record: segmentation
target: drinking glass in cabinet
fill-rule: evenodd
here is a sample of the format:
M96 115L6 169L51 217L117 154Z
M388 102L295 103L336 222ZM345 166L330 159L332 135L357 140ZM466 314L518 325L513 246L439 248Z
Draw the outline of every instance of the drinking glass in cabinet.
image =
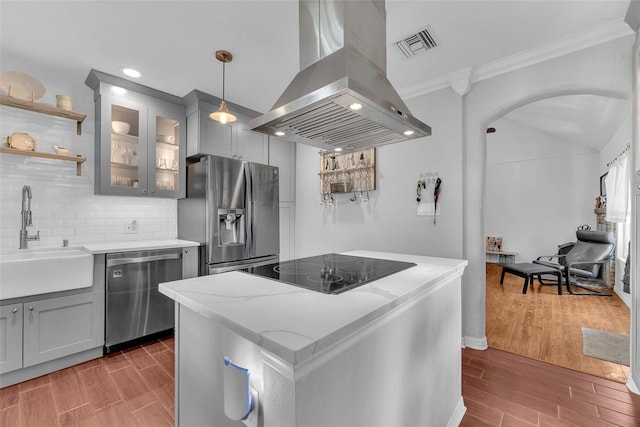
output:
M112 186L128 187L132 187L134 182L133 182L131 178L117 175L112 175L111 178L111 182Z

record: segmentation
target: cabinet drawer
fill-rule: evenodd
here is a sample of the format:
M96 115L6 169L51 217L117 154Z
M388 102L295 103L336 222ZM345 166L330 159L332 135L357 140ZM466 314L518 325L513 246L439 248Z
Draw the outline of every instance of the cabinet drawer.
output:
M104 338L104 319L103 315L104 299L104 291L95 292L32 302L24 304L24 367L30 366L97 347L103 344Z

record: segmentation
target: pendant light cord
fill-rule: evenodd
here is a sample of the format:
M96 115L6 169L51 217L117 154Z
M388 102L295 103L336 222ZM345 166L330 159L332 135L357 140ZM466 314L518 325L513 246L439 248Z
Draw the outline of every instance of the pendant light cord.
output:
M225 67L226 63L224 61L223 63L223 84L222 99L224 102L225 98Z

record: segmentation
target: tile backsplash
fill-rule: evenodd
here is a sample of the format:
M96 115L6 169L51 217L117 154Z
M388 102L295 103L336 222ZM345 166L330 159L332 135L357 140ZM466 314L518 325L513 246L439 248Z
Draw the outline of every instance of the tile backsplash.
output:
M0 250L17 249L19 244L19 232L21 225L21 197L23 185L30 185L32 192L32 201L31 205L33 226L28 228L30 235L40 231L40 242L29 241L29 247L48 246L61 246L63 239L67 239L72 247L86 242L176 238L177 231L176 201L171 199L133 198L128 197L98 196L93 194L93 188L81 183L69 183L63 179L42 179L38 177L5 176L3 172L0 190ZM134 234L125 234L126 225L135 219L137 223L138 232Z
M82 135L76 135L76 125L74 121L17 109L0 105L0 135L5 136L17 131L25 131L35 138L38 144L37 151L52 153L52 144L70 148L70 155L80 154L88 159L82 164L82 176L76 176L74 162L0 154L0 251L17 249L19 245L19 232L21 225L21 206L22 186L29 185L32 190L32 200L33 226L28 228L30 235L40 231L41 241L29 241L29 247L48 246L61 246L63 239L69 240L70 247L87 242L177 238L177 200L156 198L103 196L94 194L94 147L95 123L93 91L84 84L84 77L52 71L48 68L22 62L18 58L2 55L2 71L20 71L37 78L47 89L45 96L37 102L55 105L55 94L71 95L74 111L87 113L87 117L82 126ZM125 234L126 223L136 220L138 230L136 234Z

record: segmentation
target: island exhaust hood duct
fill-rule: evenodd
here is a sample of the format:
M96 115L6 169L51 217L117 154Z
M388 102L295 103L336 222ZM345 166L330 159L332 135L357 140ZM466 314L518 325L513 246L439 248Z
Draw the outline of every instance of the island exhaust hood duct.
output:
M269 112L251 121L250 126L253 130L325 149L342 148L346 150L357 150L431 135L431 128L412 116L407 107L386 77L386 13L384 0L341 1L337 0L299 0L300 51L300 70Z

